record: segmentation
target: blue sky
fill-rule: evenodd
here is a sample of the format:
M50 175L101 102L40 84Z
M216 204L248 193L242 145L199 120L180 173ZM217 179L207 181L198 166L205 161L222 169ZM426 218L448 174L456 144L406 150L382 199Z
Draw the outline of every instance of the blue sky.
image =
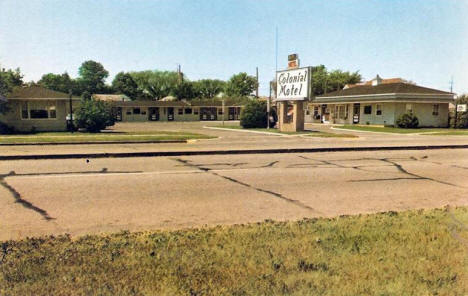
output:
M261 0L241 1L200 0L134 1L82 0L78 1L0 0L0 66L8 68L20 67L27 81L40 79L42 74L67 72L75 78L82 61L91 59L101 62L110 73L109 83L118 72L153 69L174 71L179 63L189 79L211 78L228 79L233 73L244 72L255 75L255 66L259 67L261 94L268 95L268 81L275 76L275 28L278 27L278 69L285 69L288 53L298 53L303 66L323 64L329 68L360 72L366 80L378 74L384 78L401 77L415 82L420 85L446 90L453 75L454 91L461 93L468 91L468 1L432 0L414 1L364 1L265 1Z

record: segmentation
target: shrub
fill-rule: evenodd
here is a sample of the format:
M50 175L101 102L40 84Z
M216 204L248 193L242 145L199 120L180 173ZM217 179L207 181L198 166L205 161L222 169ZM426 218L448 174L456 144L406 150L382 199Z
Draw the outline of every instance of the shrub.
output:
M79 128L83 128L90 132L99 132L109 126L114 125L114 118L111 112L111 107L104 102L91 99L89 100L82 100L80 108L76 114L76 123Z
M244 128L265 128L267 125L267 106L266 102L256 100L252 100L247 103L241 113L240 120L240 125ZM272 127L276 124L277 118L275 111L271 109L270 120L270 127Z
M0 122L0 134L13 134L15 131L13 127L7 125L6 123Z
M414 114L410 113L404 113L397 118L396 123L398 127L403 128L417 128L419 124L419 120L418 119Z

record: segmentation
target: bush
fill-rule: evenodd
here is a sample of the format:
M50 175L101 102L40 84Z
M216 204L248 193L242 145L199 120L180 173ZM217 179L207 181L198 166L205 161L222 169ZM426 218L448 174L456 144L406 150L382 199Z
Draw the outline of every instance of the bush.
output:
M252 100L247 103L241 113L240 120L240 125L244 128L267 128L267 106L266 102L256 100ZM277 119L276 113L274 110L270 110L271 112L270 117L271 115L270 122L270 127L275 126Z
M13 134L15 131L13 127L9 126L6 124L2 122L0 122L0 134Z
M111 112L111 107L104 102L91 99L89 100L82 100L80 108L76 114L76 123L79 128L83 128L90 132L99 132L109 126L114 125L115 121L113 116Z
M414 114L410 113L406 113L399 116L396 121L397 126L401 128L417 128L419 124L419 120L418 119Z

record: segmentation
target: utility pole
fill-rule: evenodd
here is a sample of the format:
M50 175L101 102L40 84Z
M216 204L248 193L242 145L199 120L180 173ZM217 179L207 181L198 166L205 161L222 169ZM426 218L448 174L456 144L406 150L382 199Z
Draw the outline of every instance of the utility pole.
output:
M270 105L272 89L272 84L270 81L269 86L269 96L267 102L267 129L269 129L270 117Z
M182 65L178 64L177 68L178 82L181 83L183 79L181 71L181 66Z
M259 80L258 67L256 67L256 77L257 83L256 94L257 100L259 96Z
M278 28L276 25L275 32L275 56L276 66L275 71L278 71Z
M74 132L73 117L72 99L72 91L70 88L69 93L69 105L70 115L69 128L72 134Z
M452 94L453 90L453 76L451 76L450 87L450 91Z

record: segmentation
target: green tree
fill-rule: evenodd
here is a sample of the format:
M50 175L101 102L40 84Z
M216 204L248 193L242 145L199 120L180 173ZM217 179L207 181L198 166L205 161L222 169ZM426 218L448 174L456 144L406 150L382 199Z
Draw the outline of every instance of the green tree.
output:
M218 95L219 94L224 90L226 86L226 82L221 80L215 79L203 79L195 82L194 85L195 88L198 96L202 98L206 98L211 99Z
M6 70L3 67L0 71L0 95L6 96L14 87L23 85L23 76L21 73L20 69L18 68L14 70L10 69Z
M247 75L244 71L240 73L232 76L227 83L226 88L226 94L230 96L248 96L257 88L258 84L257 80L255 77Z
M124 94L133 100L137 99L141 96L141 92L138 88L137 84L129 73L119 72L115 77L112 83L112 87L116 92Z
M181 82L176 85L172 92L173 95L179 99L184 99L191 100L199 96L199 94L194 84L194 82L191 82L186 80Z
M96 133L94 132L99 132L109 126L114 125L115 121L113 115L111 111L111 105L105 102L91 99L82 100L80 107L76 113L76 123L79 128L84 128L86 131Z
M179 77L176 72L166 71L157 71L145 70L147 71L131 72L130 74L138 86L138 88L147 98L159 100L174 93L174 90L179 82Z
M74 82L66 72L62 74L54 74L52 73L44 74L38 82L38 84L46 88L53 90L62 92L67 93L75 88L74 83Z
M106 90L105 80L109 74L100 63L90 60L82 63L79 69L79 76L80 74L79 82L81 85L83 91L87 91L92 94L97 93L101 93Z
M362 78L358 71L354 72L345 71L339 70L334 70L329 72L324 65L320 65L312 67L312 94L318 96L330 92L342 89L346 84L353 84L361 82Z

